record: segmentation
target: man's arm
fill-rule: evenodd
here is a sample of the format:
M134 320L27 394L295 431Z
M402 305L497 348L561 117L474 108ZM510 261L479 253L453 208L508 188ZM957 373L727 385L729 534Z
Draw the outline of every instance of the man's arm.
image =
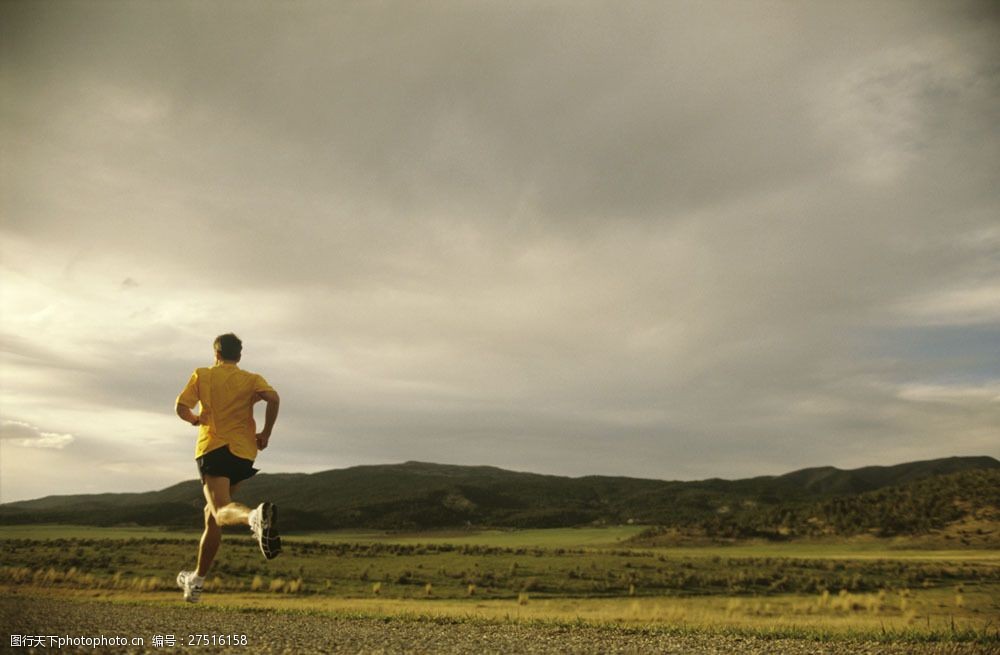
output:
M256 393L258 398L265 401L266 405L265 416L265 423L261 432L256 435L257 446L261 450L265 449L268 444L270 436L277 418L280 404L280 398L277 392L273 390L267 390Z
M183 420L195 426L199 425L200 421L199 417L195 415L191 408L183 404L178 402L175 409L177 415Z

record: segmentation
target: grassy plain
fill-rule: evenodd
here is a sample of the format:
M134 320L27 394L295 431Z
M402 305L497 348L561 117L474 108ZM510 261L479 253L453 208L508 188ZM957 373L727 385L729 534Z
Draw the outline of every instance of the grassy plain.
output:
M507 532L469 532L390 535L379 533L334 533L289 537L282 557L265 563L249 538L237 530L229 533L206 585L205 604L387 616L427 616L466 619L583 622L803 634L821 638L863 634L885 639L974 640L1000 644L1000 552L979 550L945 551L906 549L904 543L864 542L767 544L673 548L630 548L623 542L640 528L624 528ZM0 527L3 555L0 561L0 585L43 595L83 596L135 602L176 603L180 596L173 583L177 570L193 565L196 534L126 528L103 529L60 526Z
M604 547L614 546L637 535L643 530L644 526L616 526L604 528L575 528L520 530L471 530L412 533L396 533L380 531L360 531L350 530L292 534L283 536L283 540L294 542L353 543L487 545L505 547L520 547L531 546L559 548ZM138 538L161 539L189 539L198 537L201 532L138 527L115 527L105 528L86 526L42 524L0 526L0 539L55 539L59 538L100 539L131 539Z

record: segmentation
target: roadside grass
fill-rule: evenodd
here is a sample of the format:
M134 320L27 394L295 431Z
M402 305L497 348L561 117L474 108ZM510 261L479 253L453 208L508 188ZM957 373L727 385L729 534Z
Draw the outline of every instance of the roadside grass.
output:
M52 598L74 602L106 602L154 610L158 607L182 606L194 613L213 610L232 611L236 622L240 613L283 613L385 622L408 621L486 625L511 624L534 626L580 627L652 634L690 634L748 636L763 639L795 639L824 642L931 643L976 643L1000 648L1000 632L995 621L941 615L918 621L865 617L856 613L812 614L806 622L796 617L803 604L817 604L819 600L793 596L772 599L734 612L732 604L744 602L740 598L627 600L621 599L552 599L524 606L510 601L429 601L416 599L359 599L248 594L205 595L202 603L194 607L179 600L176 593L155 592L62 590L17 588L4 591L14 596L28 593L37 598Z
M709 552L673 552L637 549L506 547L484 545L296 542L289 543L281 558L265 563L249 536L225 541L208 583L225 591L283 591L353 597L377 594L385 597L482 598L518 598L522 592L534 597L597 598L665 596L775 596L783 594L885 593L901 590L951 589L961 599L983 588L1000 587L1000 561L989 557L953 560L928 554L927 558L846 558L838 551L828 558L813 550L811 559L796 551L790 557L717 555ZM170 538L88 539L5 539L0 582L88 588L116 588L142 580L160 579L170 588L177 570L193 562L194 543ZM145 586L155 589L158 583L148 581Z
M679 598L664 597L585 599L545 598L524 603L513 600L466 601L447 599L436 601L413 599L280 598L241 594L218 601L224 606L235 608L247 607L349 613L353 612L376 617L431 617L439 619L538 622L643 628L681 627L706 631L721 630L805 636L812 638L872 638L876 635L909 635L909 640L972 640L997 639L996 621L969 612L960 616L936 611L948 602L947 594L922 593L909 597L909 611L901 612L889 603L899 603L896 599L879 600L878 595L849 595L829 604L822 596L792 595L750 599L730 596Z
M625 533L592 529L504 533L408 535L362 540L345 532L290 540L282 557L265 563L248 535L229 534L206 584L205 605L246 610L313 611L395 618L423 617L432 620L537 621L650 628L731 631L822 639L858 638L883 640L982 641L1000 645L1000 555L994 551L946 551L900 550L872 544L746 544L724 547L650 549L625 547ZM180 602L174 579L178 570L193 564L196 536L121 527L109 539L104 529L81 528L81 532L12 530L4 527L0 565L0 589L5 593L159 604Z

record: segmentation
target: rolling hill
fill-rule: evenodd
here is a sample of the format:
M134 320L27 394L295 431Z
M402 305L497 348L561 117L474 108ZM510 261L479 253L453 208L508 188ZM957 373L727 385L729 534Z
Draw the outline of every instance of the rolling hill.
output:
M957 457L845 471L831 467L805 469L783 475L734 480L672 481L596 476L574 478L509 471L487 466L459 466L412 462L394 465L363 466L305 474L260 474L244 483L238 498L251 505L266 497L280 505L285 530L323 530L345 528L409 530L463 527L560 527L633 522L726 537L755 536L778 538L801 535L853 533L852 516L865 514L857 529L872 532L873 522L908 508L927 514L925 520L899 523L901 530L929 530L1000 503L988 489L1000 487L1000 461L990 457ZM55 523L196 527L200 524L203 501L198 481L189 480L155 492L57 496L0 505L0 523ZM969 487L978 491L961 496Z

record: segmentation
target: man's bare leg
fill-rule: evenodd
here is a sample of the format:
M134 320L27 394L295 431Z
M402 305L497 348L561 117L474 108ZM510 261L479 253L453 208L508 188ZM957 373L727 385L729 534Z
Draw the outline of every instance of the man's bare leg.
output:
M216 555L221 544L222 534L221 528L217 523L208 506L206 504L205 511L205 528L199 544L196 575L199 577L205 577Z
M205 577L221 545L223 525L248 525L250 508L232 501L231 494L236 492L239 484L230 486L230 481L227 477L205 476L203 489L206 500L205 511L205 528L199 546L197 572L198 577Z

